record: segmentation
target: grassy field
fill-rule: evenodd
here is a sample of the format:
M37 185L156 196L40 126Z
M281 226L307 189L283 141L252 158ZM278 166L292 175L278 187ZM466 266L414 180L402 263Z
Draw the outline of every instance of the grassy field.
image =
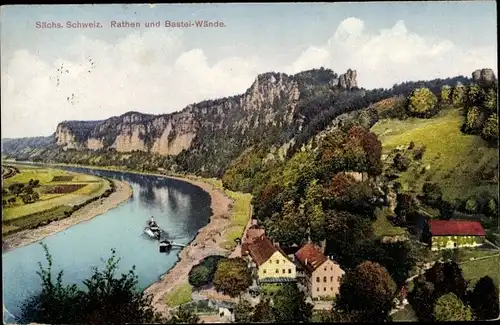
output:
M77 174L55 169L35 166L15 165L20 171L20 173L3 181L2 187L7 190L9 185L17 183L27 184L31 179L40 181L39 186L35 187L35 191L40 194L40 199L35 202L26 204L22 202L21 198L17 197L16 202L2 207L3 222L2 233L9 232L16 228L22 228L31 224L35 224L47 220L63 216L65 211L69 211L73 205L80 204L92 197L100 195L109 188L109 182L104 179L94 176ZM2 195L2 200L7 200L15 195L10 194Z
M191 294L192 296L192 288L190 284L186 283L181 285L177 288L168 294L166 295L165 300L166 305L170 307L174 307L177 306L190 302L192 299Z
M386 217L391 215L390 209L386 207L382 208L384 209L379 209L376 211L377 219L373 222L372 226L374 231L376 235L380 237L389 236L395 236L404 235L406 232L404 228L393 226Z
M497 183L490 183L480 179L480 173L486 169L494 169L498 164L498 154L496 148L488 148L485 141L478 136L463 134L460 130L464 118L459 110L449 109L430 119L410 118L406 120L387 119L379 121L372 127L371 131L377 134L382 142L384 155L400 146L408 146L412 140L417 148L425 144L426 150L423 156L421 166L429 166L430 168L425 174L420 175L421 167L413 169L411 165L409 170L400 174L398 181L402 184L404 190L414 190L419 193L425 180L439 183L442 188L445 199L464 199L474 195L480 195L484 192L489 192L493 197L498 195Z
M241 238L251 215L251 205L252 195L247 193L234 192L223 188L222 183L220 180L212 178L189 177L189 178L199 180L212 185L216 188L223 191L228 197L232 199L234 203L231 220L231 228L225 234L226 240L220 245L226 249L231 250L236 247L235 238Z
M500 285L500 255L496 255L491 257L475 261L469 261L461 263L460 265L462 269L465 279L470 281L469 283L469 287L473 287L480 278L488 275L493 279L496 285ZM497 251L496 254L500 254Z

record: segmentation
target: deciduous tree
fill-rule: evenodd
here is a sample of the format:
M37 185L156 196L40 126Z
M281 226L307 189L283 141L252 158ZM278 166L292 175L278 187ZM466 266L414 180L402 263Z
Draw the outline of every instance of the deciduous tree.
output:
M346 211L340 211L332 210L327 212L326 216L326 242L325 255L334 257L332 258L339 263L344 270L353 268L370 256L373 243L375 237L372 226L371 221L367 219L350 213Z
M473 313L476 319L481 320L486 320L493 319L498 317L500 312L499 309L499 293L498 286L494 282L492 278L488 276L484 276L476 284L468 299L472 308Z
M252 322L256 322L271 323L275 322L275 318L274 313L269 300L267 299L261 299L259 303L254 307L254 312L252 316Z
M242 299L241 299L234 309L234 314L235 322L238 323L250 323L252 320L253 308L248 300Z
M241 258L230 258L219 262L214 276L213 283L216 289L232 297L236 297L252 285L251 271L248 267L246 262Z
M63 286L62 281L63 273L62 269L54 281L52 275L52 257L49 253L46 245L42 243L48 264L48 268L43 268L39 262L40 271L38 273L42 281L42 291L30 299L23 306L23 318L26 322L45 323L59 323L112 324L165 322L166 320L155 311L151 304L151 297L137 288L138 280L133 267L129 272L117 277L116 272L120 259L116 258L115 251L112 249L112 256L106 261L105 270L100 270L94 267L92 276L82 282L87 290L81 290L75 285Z
M450 103L451 99L451 87L448 85L443 85L441 89L441 102L445 104Z
M335 307L343 311L359 311L360 321L381 322L388 321L389 317L389 313L393 307L393 300L395 296L396 286L385 268L376 263L369 261L365 261L359 265L353 270L347 272L342 279L337 299L335 303Z
M408 99L408 110L411 115L419 117L431 117L437 113L437 105L438 101L436 96L427 88L420 88L413 91L410 95Z
M465 86L461 83L459 83L453 88L452 93L452 101L453 105L460 107L463 106L466 100L466 90Z
M443 193L440 187L437 183L427 182L422 186L423 198L424 202L429 205L434 207L435 206L437 207L439 202L442 200Z
M495 145L497 145L498 139L498 117L497 113L493 113L489 117L484 124L482 131L482 137L488 141Z
M452 293L448 293L438 298L435 305L434 310L434 319L437 321L472 321L472 313L470 307L465 305L456 295Z
M313 305L306 303L304 293L299 290L295 284L285 284L277 292L273 301L273 309L276 321L280 323L305 323L309 322L312 315L312 311Z

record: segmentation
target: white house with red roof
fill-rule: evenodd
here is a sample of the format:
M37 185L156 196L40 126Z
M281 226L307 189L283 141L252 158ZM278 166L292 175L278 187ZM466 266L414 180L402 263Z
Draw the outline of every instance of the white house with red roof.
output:
M431 250L435 251L443 249L450 249L464 247L474 247L483 245L485 239L486 233L480 222L476 221L456 220L429 220L428 222L430 235L431 235Z
M330 297L335 297L339 290L341 277L345 274L338 264L331 260L322 253L320 248L310 243L308 243L295 253L296 259L306 274L306 277L300 279L304 282L302 284L306 289L306 293L310 295L313 299L322 299Z

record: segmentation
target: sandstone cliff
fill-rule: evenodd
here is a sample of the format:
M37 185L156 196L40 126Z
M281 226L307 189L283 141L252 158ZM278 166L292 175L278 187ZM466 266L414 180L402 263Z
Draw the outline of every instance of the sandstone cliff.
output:
M236 142L227 141L225 146L228 151L232 151L231 147L246 145L255 134L263 137L269 134L273 127L284 128L301 128L304 121L297 110L301 96L300 87L310 86L300 74L292 76L281 73L265 73L258 76L252 85L244 94L222 99L205 101L188 106L180 112L161 115L151 115L131 112L102 121L68 121L58 124L55 134L57 144L63 149L85 149L96 150L109 148L121 152L143 151L165 155L177 155L185 149L197 147L200 152L206 152L211 147L216 148L207 143L207 139L216 135L212 142L223 142L230 138ZM330 70L321 69L322 74L327 74L329 86L346 90L357 87L356 71L349 70L339 77Z

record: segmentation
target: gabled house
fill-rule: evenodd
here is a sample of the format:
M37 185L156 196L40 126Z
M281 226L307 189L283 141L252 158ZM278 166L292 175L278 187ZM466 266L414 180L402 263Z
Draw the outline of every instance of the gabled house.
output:
M277 283L296 282L296 266L289 258L286 253L277 246L273 244L267 236L263 235L253 239L252 243L245 246L246 256L250 259L252 268L254 267L256 277L259 284L268 283Z
M306 292L314 299L318 299L337 296L336 295L339 291L341 277L345 274L338 264L331 260L322 253L320 248L310 243L308 243L301 248L295 255L297 261L305 273L306 277L301 277L302 281L302 285L306 288Z
M464 247L472 247L481 246L484 242L486 233L480 222L476 221L456 220L429 220L428 222L430 237L431 250L435 251L443 249L450 249Z

